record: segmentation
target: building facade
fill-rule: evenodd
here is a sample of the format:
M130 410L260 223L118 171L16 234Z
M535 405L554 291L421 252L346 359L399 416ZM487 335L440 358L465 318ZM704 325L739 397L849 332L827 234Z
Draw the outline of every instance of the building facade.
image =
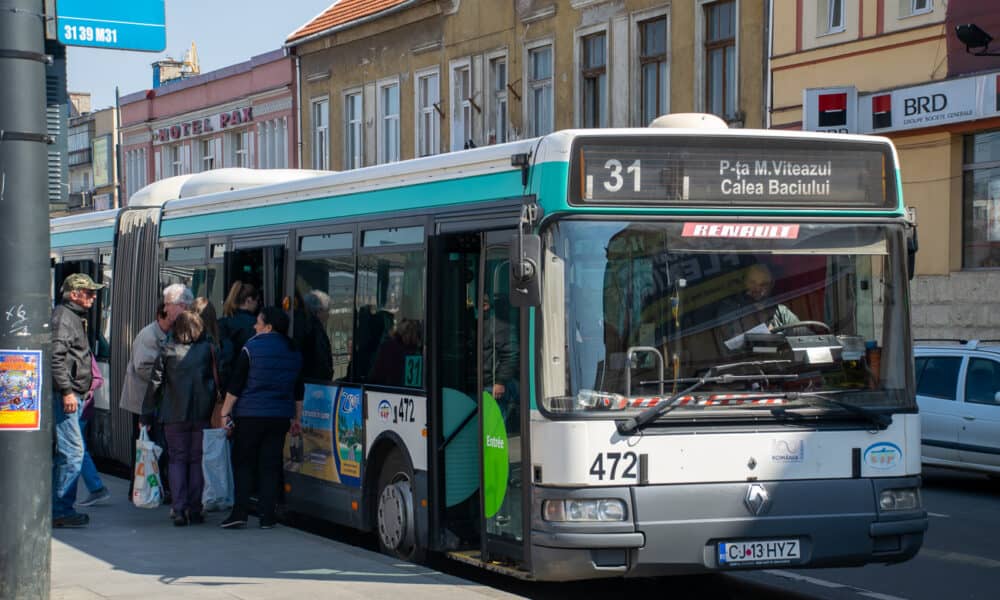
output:
M905 203L916 209L920 245L911 292L915 338L1000 338L1000 189L1000 57L983 54L984 48L968 48L956 35L956 26L973 23L990 34L1000 36L1000 14L992 3L970 0L798 0L788 3L793 10L774 11L771 77L773 84L770 118L773 127L885 135L894 141L899 154Z
M224 167L267 168L294 168L298 167L297 152L295 80L292 60L281 50L276 50L239 64L196 76L166 83L155 89L131 94L121 98L123 175L126 199L147 184L167 177L200 172Z
M73 115L69 119L67 139L68 190L67 203L64 210L51 211L54 216L84 211L105 210L118 206L118 185L116 147L117 131L116 108L109 108L90 112L90 94L72 94Z
M288 37L286 45L298 60L303 167L321 169L349 169L541 135L565 128L644 126L666 112L714 112L736 126L763 127L767 17L764 0L696 0L675 3L645 0L545 0L460 2L456 0L341 0Z

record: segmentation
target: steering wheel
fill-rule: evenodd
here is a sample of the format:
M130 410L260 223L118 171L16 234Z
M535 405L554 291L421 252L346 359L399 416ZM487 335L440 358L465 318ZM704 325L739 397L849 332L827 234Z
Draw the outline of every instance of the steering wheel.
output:
M798 321L800 322L791 323L771 329L771 333L781 333L789 329L793 329L799 327L808 327L816 330L820 329L827 334L831 333L831 328L826 323L819 321Z

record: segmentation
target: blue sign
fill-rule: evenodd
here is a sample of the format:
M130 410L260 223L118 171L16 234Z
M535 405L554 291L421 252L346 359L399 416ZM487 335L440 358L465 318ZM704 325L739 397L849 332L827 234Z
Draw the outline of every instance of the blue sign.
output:
M57 0L57 31L59 41L66 45L157 52L163 51L166 47L165 0Z

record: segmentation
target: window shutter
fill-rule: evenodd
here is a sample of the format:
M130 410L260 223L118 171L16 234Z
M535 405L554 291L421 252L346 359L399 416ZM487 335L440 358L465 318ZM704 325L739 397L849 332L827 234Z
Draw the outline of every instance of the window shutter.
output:
M154 181L159 181L161 178L162 169L161 160L161 151L154 151Z

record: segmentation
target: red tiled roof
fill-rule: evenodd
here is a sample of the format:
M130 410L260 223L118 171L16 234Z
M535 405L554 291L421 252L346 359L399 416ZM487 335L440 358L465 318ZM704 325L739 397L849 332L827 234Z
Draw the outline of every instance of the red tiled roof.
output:
M322 31L360 19L383 11L404 3L409 0L338 0L322 13L288 36L286 42L290 43Z

